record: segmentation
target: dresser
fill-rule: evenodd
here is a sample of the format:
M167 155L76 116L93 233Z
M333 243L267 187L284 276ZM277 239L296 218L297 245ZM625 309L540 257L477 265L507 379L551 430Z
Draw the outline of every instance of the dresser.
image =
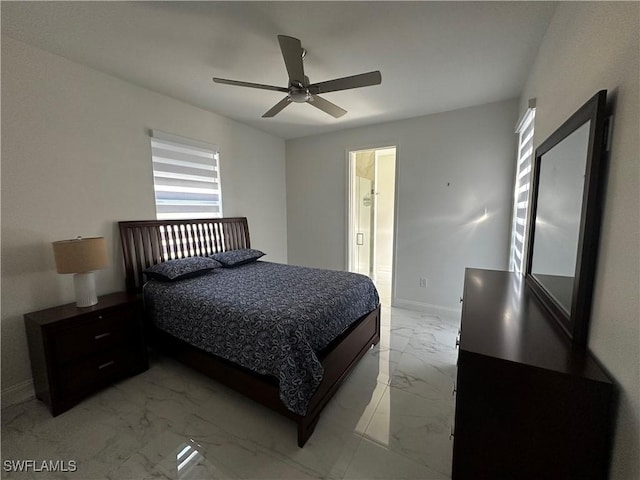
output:
M125 293L116 293L99 297L97 305L80 309L73 303L26 314L24 318L36 396L50 407L51 413L55 416L69 409L88 395L117 380L142 372L148 368L148 360L142 327L141 299L137 296Z
M519 275L507 272L473 269L467 269L465 274L457 375L455 390L455 416L452 479L571 479L582 480L607 478L613 426L614 384L588 352L573 349L562 331L551 321Z

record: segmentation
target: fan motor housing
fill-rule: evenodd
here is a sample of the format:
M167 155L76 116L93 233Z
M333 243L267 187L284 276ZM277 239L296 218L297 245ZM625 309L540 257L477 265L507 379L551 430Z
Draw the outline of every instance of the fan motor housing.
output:
M291 87L288 95L290 100L296 103L303 103L307 102L311 98L311 94L308 89L304 88L299 88Z

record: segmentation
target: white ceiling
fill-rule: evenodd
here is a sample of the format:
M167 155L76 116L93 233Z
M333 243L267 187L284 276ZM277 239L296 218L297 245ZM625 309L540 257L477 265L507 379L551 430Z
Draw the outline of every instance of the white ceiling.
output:
M518 97L556 4L549 2L177 2L2 2L2 34L17 39L126 80L287 139L352 127L413 117ZM312 83L380 69L382 85L322 95L349 112L338 120L308 105L294 103L270 120L260 116L284 97L282 93L212 83L212 76L287 87L287 76L277 39L278 33L298 37L308 51L304 68Z

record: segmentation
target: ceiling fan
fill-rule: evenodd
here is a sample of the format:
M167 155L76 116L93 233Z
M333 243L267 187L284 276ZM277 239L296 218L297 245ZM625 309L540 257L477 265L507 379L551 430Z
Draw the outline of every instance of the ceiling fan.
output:
M375 71L312 84L304 73L303 59L307 52L302 48L300 40L289 36L278 35L278 39L289 78L288 87L282 87L218 78L214 77L213 81L217 83L276 91L285 93L288 95L265 113L262 117L267 118L273 117L292 102L299 103L307 103L337 118L343 116L347 111L319 96L319 94L381 84L382 79L380 71Z

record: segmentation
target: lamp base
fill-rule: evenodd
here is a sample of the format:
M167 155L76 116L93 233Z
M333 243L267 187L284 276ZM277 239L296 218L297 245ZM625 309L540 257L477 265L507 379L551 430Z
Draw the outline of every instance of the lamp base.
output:
M95 280L93 271L86 273L78 273L74 274L74 283L76 298L76 306L81 308L93 306L98 303L95 288Z

